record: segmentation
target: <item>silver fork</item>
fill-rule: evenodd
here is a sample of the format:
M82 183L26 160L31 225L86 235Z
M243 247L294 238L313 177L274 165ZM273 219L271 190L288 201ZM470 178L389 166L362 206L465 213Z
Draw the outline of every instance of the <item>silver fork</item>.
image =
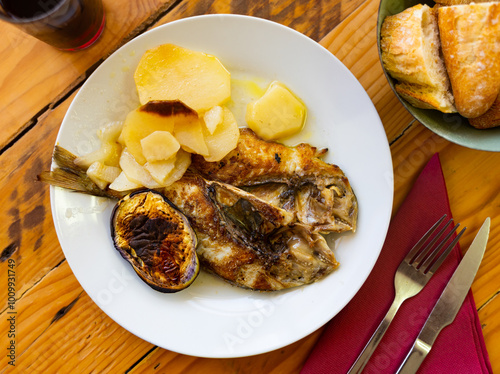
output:
M440 241L431 253L431 250L438 240L454 220L450 219L432 239L426 244L427 241L437 229L446 217L445 213L424 235L412 249L401 263L397 269L394 282L395 288L395 298L387 313L367 344L364 349L348 372L348 374L361 373L386 331L399 308L404 301L414 296L420 292L454 247L464 232L466 228L463 228L453 241L442 251L442 249L456 230L461 225L458 224Z

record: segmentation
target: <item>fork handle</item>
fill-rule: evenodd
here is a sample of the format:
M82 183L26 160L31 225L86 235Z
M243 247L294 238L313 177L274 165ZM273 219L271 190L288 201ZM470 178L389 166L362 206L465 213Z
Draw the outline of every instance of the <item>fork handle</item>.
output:
M393 319L396 313L404 300L401 300L396 297L393 302L385 316L372 336L355 362L350 369L347 374L360 374L363 370L385 333Z

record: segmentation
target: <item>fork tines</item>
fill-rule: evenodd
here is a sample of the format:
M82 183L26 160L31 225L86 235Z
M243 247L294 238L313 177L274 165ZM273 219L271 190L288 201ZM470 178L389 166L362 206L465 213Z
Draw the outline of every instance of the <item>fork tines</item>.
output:
M436 243L443 235L452 223L454 219L451 219L446 223L444 225L436 235L431 237L448 215L445 214L439 219L415 245L406 257L404 261L416 269L425 274L433 274L441 264L457 243L464 232L466 228L464 227L449 245L443 250L442 249L452 236L460 225L460 223L456 224L440 242L436 246Z

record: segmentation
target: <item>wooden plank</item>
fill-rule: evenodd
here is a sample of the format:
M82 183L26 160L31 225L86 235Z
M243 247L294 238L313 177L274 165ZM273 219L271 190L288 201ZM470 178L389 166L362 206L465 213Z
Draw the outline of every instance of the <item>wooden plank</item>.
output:
M303 339L295 343L278 350L264 354L248 357L232 359L207 359L190 356L182 355L161 348L157 348L135 366L129 374L150 373L156 370L168 370L168 374L190 374L194 374L202 372L211 373L280 373L299 373L302 366L314 344L318 338L321 330L319 330Z
M83 290L74 276L68 264L65 260L60 266L50 272L34 287L29 290L17 303L16 308L19 312L16 329L18 338L17 349L16 371L20 373L40 372L49 373L68 373L72 372L91 373L111 373L124 372L151 349L152 345L128 332L105 315ZM5 332L7 319L1 314L0 327ZM0 359L0 368L6 368L7 356L3 355Z
M84 305L83 309L87 313L69 314L72 319L71 325L66 315L57 321L58 325L50 323L55 311L68 302L68 298L60 298L58 302L50 303L43 295L44 285L49 283L53 286L60 283L51 283L51 278L64 277L60 273L68 270L65 262L59 267L55 266L63 260L63 255L58 245L49 211L48 187L24 182L28 176L32 182L37 173L49 167L51 150L60 123L73 96L57 106L56 110L47 112L38 124L0 157L2 189L5 193L0 201L12 215L0 226L3 237L0 242L5 243L4 254L8 254L8 248L15 250L11 258L16 259L19 290L18 296L29 290L18 302L18 306L27 316L33 308L25 308L26 302L39 297L51 306L44 315L37 314L34 324L23 324L18 327L21 340L18 348L24 352L20 358L23 367L27 369L31 366L41 364L37 358L41 352L48 352L48 356L59 357L79 357L72 348L74 342L84 339L83 335L67 335L71 328L64 326L95 326L95 321L109 319L90 301L86 295L82 294L72 309L81 311L79 305ZM107 354L101 347L100 342L93 338L89 344L89 360L93 366L77 363L82 368L92 370L98 367L116 369L123 372L151 349L151 345L127 333L112 322L108 321L106 330L110 329L114 332L108 334L116 347L141 347L137 352L132 348L125 350L124 356L131 359L120 362L119 369L115 366L116 356ZM303 360L309 349L302 349L303 344L310 348L315 339L315 334L289 348L290 352L297 350L305 353L292 355ZM283 18L288 10L301 11L297 4L288 3L286 7L270 8L270 17ZM64 366L42 355L44 368L48 370L62 370ZM275 353L269 353L256 360L255 367L259 367L273 357ZM280 364L281 360L272 360L274 366L289 366L300 367L299 361L293 360L285 364ZM211 6L224 10L225 2L212 2ZM54 296L59 295L63 288L51 287ZM79 293L82 289L75 286L74 281L65 283L74 286ZM82 330L95 337L95 330ZM24 186L29 186L34 191L23 191ZM238 365L247 367L248 363L243 360ZM47 139L39 145L36 140L41 138ZM318 27L308 34L320 33ZM134 344L124 344L127 339L133 340ZM201 358L198 365L204 365L206 360ZM187 9L176 16L186 16ZM167 351L157 348L162 356ZM213 365L219 365L217 360L210 360ZM203 7L204 3L196 8L205 12ZM256 9L247 12L255 16ZM32 217L30 221L20 217ZM39 44L35 49L46 47ZM75 333L79 334L79 329L75 327ZM10 108L17 112L20 108ZM72 360L71 365L75 365L76 360ZM4 261L0 266L7 266ZM296 18L288 17L290 21ZM67 82L67 77L61 80ZM114 331L120 332L117 336ZM240 13L246 12L240 9Z
M3 193L0 198L0 202L8 214L0 224L0 244L5 258L13 254L19 265L18 280L20 294L33 285L45 272L58 264L63 258L62 252L57 250L58 246L50 213L48 187L34 182L37 174L49 168L51 152L59 126L73 96L63 102L53 111L46 112L38 121L35 127L24 136L0 157L0 179ZM287 11L292 12L288 19L293 21L295 12L299 12L304 3L299 2L270 8L270 14L284 18ZM109 19L107 25L112 26L119 14L126 15L133 10L125 7L124 13L113 13L108 6ZM255 15L258 9L250 8L246 5L241 9L237 3L232 5L231 10L241 13L248 11ZM208 12L206 1L194 6L195 2L190 2L188 7L196 7L192 12ZM210 9L224 10L227 2L210 2ZM33 43L32 50L46 47L26 36L24 43ZM151 9L160 6L156 3L149 3L146 8ZM46 53L62 53L47 47ZM3 288L0 292L0 297L5 297L7 289ZM179 17L187 14L185 9L175 15ZM0 270L5 270L6 262L1 262ZM70 58L77 58L80 54L70 54ZM20 108L11 108L17 112L21 112ZM40 144L37 139L46 139ZM140 14L147 14L144 9Z
M2 118L2 131L0 135L0 151L26 128L29 127L39 113L56 104L58 100L85 78L85 74L88 69L121 45L123 39L131 36L137 35L144 23L148 23L148 19L164 12L173 4L176 0L145 0L140 2L104 0L106 15L106 27L100 39L92 47L80 52L63 52L51 47L24 33L6 22L0 22L0 53L3 57L0 75L0 96L2 103L0 110L0 118Z
M24 296L15 304L16 334L16 353L17 357L16 364L17 370L24 362L23 354L26 350L31 347L34 342L38 340L51 325L57 322L55 319L62 316L62 310L78 298L83 291L79 285L66 262L61 266L52 270L47 273L35 289L28 290ZM10 315L5 312L0 315L0 331L8 331L8 323L7 319ZM7 367L8 358L3 354L0 358L0 368ZM40 353L35 350L32 350L33 353Z
M40 136L54 137L71 97L49 114L8 151L0 156L0 178L2 189L10 197L0 201L7 210L15 213L16 206L20 206L18 215L13 214L0 228L3 235L14 233L16 228L31 229L33 233L23 234L21 243L13 258L18 259L18 269L23 280L19 283L24 290L30 290L17 302L26 317L44 299L49 310L21 326L19 346L26 347L18 361L26 371L38 364L47 372L90 371L101 372L124 372L133 367L133 372L150 372L154 370L173 372L197 372L210 369L223 373L280 372L297 373L319 335L319 331L290 346L277 351L253 357L230 360L212 360L181 355L158 348L132 335L109 319L81 290L65 262L55 267L63 258L56 239L49 213L40 219L40 209L34 210L40 202L48 212L49 204L46 192L29 191L25 187L15 188L16 184L30 186L23 179L23 174L33 176L50 162L50 149L34 149ZM434 152L441 151L443 167L448 186L453 213L457 219L473 227L462 241L464 246L472 240L475 225L483 213L493 214L498 211L498 198L494 192L499 190L493 175L488 178L488 171L493 170L499 161L496 154L473 151L462 154L462 148L445 141L416 122L399 138L400 133L408 124L386 122L386 118L395 114L390 107L395 103L391 100L379 105L391 92L380 86L384 81L369 72L377 68L373 51L360 54L371 58L371 64L352 61L352 68L357 69L372 99L379 97L376 106L386 126L391 126L394 142L391 148L393 154L396 186L395 208L401 203L417 175ZM498 354L494 345L498 334L498 323L493 316L498 315L498 297L494 294L500 259L490 249L485 256L486 267L481 267L473 287L477 304L482 306L479 317L485 326L485 336L489 351ZM190 11L205 9L208 4L212 11L227 9L227 2L206 2L189 3ZM60 309L75 300L72 308L54 323L50 323ZM13 241L10 236L0 236L0 241L6 248ZM29 212L31 217L39 217L35 224L29 224L25 217ZM483 175L483 179L471 181L467 175ZM486 189L475 190L482 183L490 183ZM180 14L187 15L189 5L183 2L185 9ZM64 283L71 289L65 297ZM472 202L464 202L460 199L467 199L472 196ZM37 238L37 233L45 233L42 239ZM499 227L497 218L492 226ZM34 166L42 158L39 168ZM490 243L493 249L499 243ZM45 361L40 364L38 355ZM457 212L454 205L461 205ZM53 142L45 141L42 146ZM80 294L78 299L71 297Z
M0 196L0 205L4 213L0 225L0 248L2 260L0 264L0 273L7 274L7 259L12 257L16 262L16 281L18 298L45 274L64 259L55 232L51 214L49 191L49 187L36 181L36 176L43 170L50 168L52 151L59 126L70 101L69 99L65 105L46 115L36 127L0 156L0 184L2 192ZM0 287L0 300L6 300L6 287ZM38 139L45 139L41 143Z
M491 361L493 373L500 373L500 360L498 359L500 356L500 344L497 343L500 341L500 318L497 317L500 315L500 297L493 298L486 306L480 309L478 313L480 320L482 323L482 329L488 352ZM498 249L498 241L496 244Z
M201 0L203 1L183 1L156 24L163 24L174 20L190 16L209 14L227 13L249 15L271 20L290 27L304 34L317 41L323 38L331 29L337 25L366 0L354 0L346 1L336 0L328 1L322 0L318 1L300 0L262 1L257 2L246 1Z
M358 80L365 89L372 100L384 124L388 139L391 142L398 137L407 126L412 122L413 118L396 97L386 79L381 66L377 49L376 30L378 2L371 0L365 2L351 14L339 25L324 37L320 43L342 61Z

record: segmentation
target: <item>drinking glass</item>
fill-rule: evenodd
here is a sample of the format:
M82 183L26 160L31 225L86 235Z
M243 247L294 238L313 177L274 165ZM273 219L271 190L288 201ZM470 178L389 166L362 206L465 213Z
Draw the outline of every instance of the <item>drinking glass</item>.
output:
M0 19L13 24L20 29L42 41L59 49L72 51L87 48L97 40L103 31L105 23L105 13L103 7L102 0L0 0Z

